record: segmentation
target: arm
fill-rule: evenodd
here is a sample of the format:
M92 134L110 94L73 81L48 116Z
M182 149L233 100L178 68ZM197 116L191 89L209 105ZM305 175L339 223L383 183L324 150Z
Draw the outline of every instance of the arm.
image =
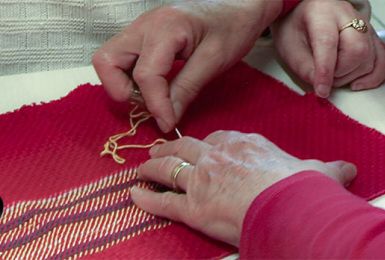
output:
M356 258L385 258L383 247L385 240L385 211L371 206L365 201L351 194L336 182L317 172L303 172L286 179L272 186L259 195L254 201L249 209L244 221L240 247L240 258L278 258L282 257L289 258L343 258L347 259Z

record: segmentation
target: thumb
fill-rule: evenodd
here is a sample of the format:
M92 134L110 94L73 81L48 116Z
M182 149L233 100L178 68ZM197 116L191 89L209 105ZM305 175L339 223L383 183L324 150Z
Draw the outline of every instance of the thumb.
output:
M301 28L297 27L284 26L283 24L279 24L272 27L273 33L274 42L276 49L284 63L289 67L292 72L302 80L309 84L313 84L314 78L314 62L313 55L309 46L307 42L303 40L304 36L303 30Z

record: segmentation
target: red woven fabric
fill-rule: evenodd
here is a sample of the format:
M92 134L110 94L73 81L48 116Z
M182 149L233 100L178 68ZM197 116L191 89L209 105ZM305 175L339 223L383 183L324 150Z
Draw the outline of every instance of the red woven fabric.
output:
M216 130L235 130L261 133L290 153L301 158L316 158L327 161L341 159L353 162L358 166L359 175L351 187L351 192L368 199L384 193L385 184L384 165L385 139L383 135L348 118L337 110L328 101L317 98L313 95L299 96L275 80L241 63L208 86L187 112L179 127L183 134L201 138ZM26 200L41 199L91 182L112 174L122 169L136 166L148 158L147 151L141 150L128 150L120 154L128 160L125 166L119 166L109 157L100 158L99 155L107 138L111 135L128 130L128 104L118 104L111 101L100 87L85 85L75 90L66 98L43 105L24 107L18 111L0 116L0 142L2 146L0 153L0 192L6 208L13 203ZM116 245L102 252L100 256L141 256L150 258L165 257L184 257L195 258L224 256L234 249L207 239L183 226L173 224L165 228L144 233ZM140 126L138 133L130 142L149 143L163 135L157 130L156 123L152 120ZM163 238L167 238L167 243L160 242Z

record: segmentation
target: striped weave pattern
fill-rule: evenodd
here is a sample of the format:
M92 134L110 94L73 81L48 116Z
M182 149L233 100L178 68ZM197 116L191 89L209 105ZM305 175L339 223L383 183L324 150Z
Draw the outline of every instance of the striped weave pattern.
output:
M112 246L144 232L165 227L171 223L166 220L157 218L139 209L133 204L129 194L130 187L134 185L152 188L150 184L137 183L135 169L129 169L101 179L88 185L45 199L21 202L15 204L6 209L4 216L0 220L0 256L4 259L32 259L66 258L71 257L76 258L100 252Z

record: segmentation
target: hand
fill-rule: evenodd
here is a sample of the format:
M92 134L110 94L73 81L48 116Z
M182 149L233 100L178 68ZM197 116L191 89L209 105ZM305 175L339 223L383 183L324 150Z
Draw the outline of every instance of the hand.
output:
M362 17L348 1L332 0L305 0L287 17L276 22L272 29L275 43L278 52L294 73L308 83L312 84L317 95L321 97L328 97L332 87L340 87L349 83L353 91L377 87L385 80L385 48L369 24L369 31L365 33L359 32L352 28L348 28L339 33L341 28L355 18L369 21L371 17Z
M326 163L316 160L301 160L286 153L262 136L255 134L243 134L238 132L224 131L219 131L210 135L202 141L187 137L153 147L150 152L152 158L138 168L138 175L140 179L158 182L172 188L171 173L181 162L185 161L191 164L182 170L176 179L178 187L183 190L186 194L179 194L172 192L158 193L133 187L131 195L133 200L140 208L151 213L184 223L214 238L236 246L239 244L243 220L248 209L255 197L275 183L301 171L308 170L315 170L326 174L340 183L346 185L352 181L356 173L355 167L351 164L341 161Z
M187 106L196 96L202 87L217 75L230 67L241 59L252 47L256 39L262 32L280 13L282 6L282 1L235 1L231 0L211 1L189 1L153 10L144 14L109 41L96 52L93 58L93 63L97 73L108 93L115 99L120 101L127 100L133 92L133 80L137 83L141 91L147 108L156 119L160 128L166 132L170 131L181 117ZM170 71L175 59L183 59L188 61L185 66L170 85L165 78Z

